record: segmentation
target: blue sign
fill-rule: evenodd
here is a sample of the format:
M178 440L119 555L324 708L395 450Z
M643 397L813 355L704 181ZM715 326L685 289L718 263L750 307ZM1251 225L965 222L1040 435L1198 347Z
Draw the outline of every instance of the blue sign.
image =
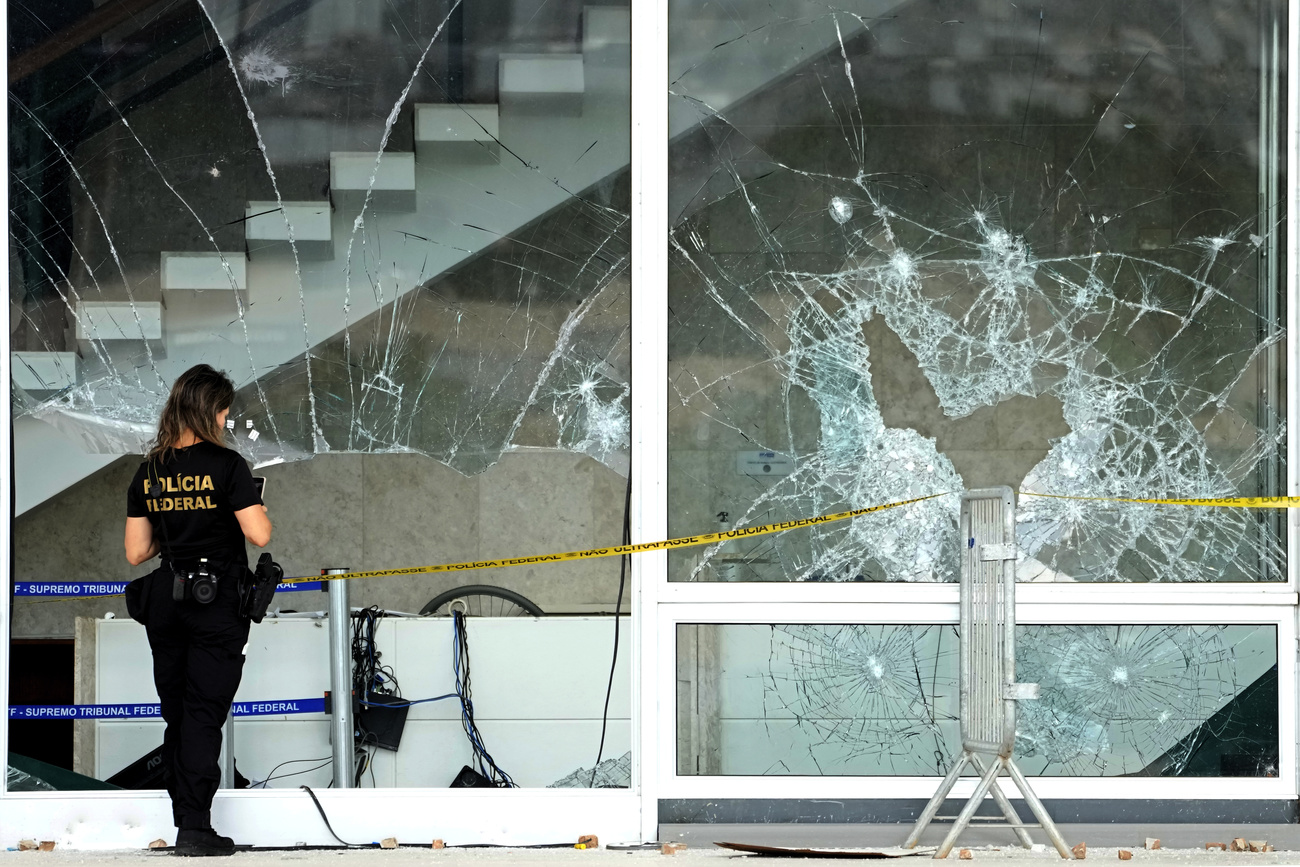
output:
M161 719L159 703L146 704L43 705L14 705L9 708L9 719L66 719L73 720L96 719ZM321 697L291 700L236 702L231 706L235 716L263 716L317 713L325 713L325 699Z
M25 581L14 583L14 597L65 598L96 598L121 596L125 591L128 582L42 582ZM276 592L296 592L310 590L320 590L323 584L319 580L297 583L281 583L277 585Z
M107 597L123 595L128 582L29 582L16 582L14 586L14 595L20 597Z

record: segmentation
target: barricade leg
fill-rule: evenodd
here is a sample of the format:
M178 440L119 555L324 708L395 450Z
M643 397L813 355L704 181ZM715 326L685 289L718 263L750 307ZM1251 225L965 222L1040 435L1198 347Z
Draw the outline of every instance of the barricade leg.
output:
M968 762L973 758L971 753L964 751L951 769L919 817L911 833L903 845L906 848L914 848L919 841L920 836L936 814Z
M990 793L1002 811L1005 818L1024 848L1032 849L1032 840L1026 830L1018 826L1021 822L1019 817L1013 806L1001 790L998 784L995 782L990 788ZM971 760L978 772L982 775L987 771L978 757L972 754Z
M999 755L990 765L982 777L974 792L958 816L948 834L933 857L937 859L943 859L947 857L960 835L965 829L971 820L1006 761Z
M1025 778L1013 761L1009 759L1004 762L1009 774L1024 797L1030 809L1062 858L1069 860L1073 856L1044 806L1033 792Z

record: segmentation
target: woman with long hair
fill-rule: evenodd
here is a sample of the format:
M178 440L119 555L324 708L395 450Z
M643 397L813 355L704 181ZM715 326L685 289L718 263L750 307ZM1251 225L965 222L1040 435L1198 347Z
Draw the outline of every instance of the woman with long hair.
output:
M176 381L159 419L157 438L128 488L125 545L127 561L137 566L161 554L161 566L128 587L127 602L132 617L144 623L152 653L154 678L166 727L162 755L177 834L175 852L184 855L220 855L234 852L234 841L213 831L210 808L220 781L219 759L224 725L241 678L250 622L240 610L242 584L251 580L245 541L262 548L270 542L272 526L246 461L224 445L226 421L234 395L234 385L225 374L202 363L186 371Z

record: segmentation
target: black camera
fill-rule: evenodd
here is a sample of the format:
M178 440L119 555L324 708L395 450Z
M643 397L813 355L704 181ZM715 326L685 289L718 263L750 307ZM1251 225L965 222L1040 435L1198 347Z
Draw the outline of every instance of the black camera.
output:
M208 558L200 558L198 568L193 571L175 570L172 594L174 601L179 602L189 597L201 604L210 604L217 596L218 591L219 573L209 568Z

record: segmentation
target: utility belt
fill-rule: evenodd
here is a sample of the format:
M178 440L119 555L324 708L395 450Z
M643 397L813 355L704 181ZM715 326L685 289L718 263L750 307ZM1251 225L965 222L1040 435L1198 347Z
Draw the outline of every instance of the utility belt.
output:
M260 623L265 615L276 588L283 576L282 568L274 562L270 553L262 553L255 570L249 570L245 565L207 558L165 559L161 562L163 571L172 575L172 599L178 603L190 599L202 605L211 604L217 597L222 581L236 581L240 601L239 614L255 623Z

